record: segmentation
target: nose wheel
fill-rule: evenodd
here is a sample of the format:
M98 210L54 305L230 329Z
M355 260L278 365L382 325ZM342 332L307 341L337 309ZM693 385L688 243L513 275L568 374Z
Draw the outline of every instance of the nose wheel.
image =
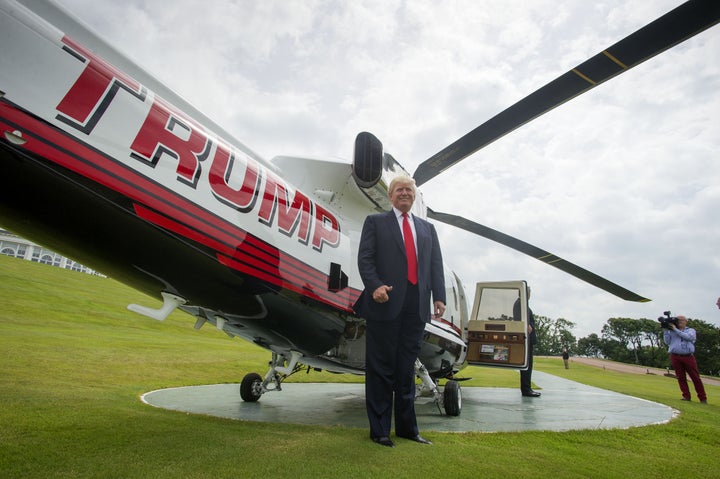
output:
M462 394L460 386L458 382L454 380L449 380L444 387L443 396L443 401L445 412L448 416L459 416L462 408Z
M454 380L448 380L442 393L440 393L437 384L429 374L426 368L418 359L415 364L415 375L423 381L418 387L416 393L418 397L425 392L429 392L433 395L435 403L441 415L444 409L446 415L451 416L459 416L461 409L462 396L461 395L461 389L458 381Z

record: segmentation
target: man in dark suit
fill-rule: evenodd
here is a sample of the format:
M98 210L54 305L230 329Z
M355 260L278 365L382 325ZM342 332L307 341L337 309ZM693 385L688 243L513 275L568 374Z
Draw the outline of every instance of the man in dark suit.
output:
M427 444L431 443L419 435L414 408L415 394L415 363L421 348L425 324L431 321L431 300L436 318L444 314L446 298L443 265L438 238L433 225L410 212L415 199L415 181L407 176L401 176L392 180L389 187L389 196L393 210L368 216L365 220L359 246L358 267L365 288L355 306L356 312L366 320L366 405L372 440L384 446L394 447L390 434L392 413L394 408L396 436Z
M532 378L534 346L537 342L537 336L535 328L535 324L534 315L528 304L527 314L528 324L527 328L528 332L528 352L528 369L520 371L520 385L522 396L529 397L540 397L542 393L532 390ZM514 320L521 320L520 297L515 303L513 309ZM531 291L529 285L527 288L527 298L529 302Z

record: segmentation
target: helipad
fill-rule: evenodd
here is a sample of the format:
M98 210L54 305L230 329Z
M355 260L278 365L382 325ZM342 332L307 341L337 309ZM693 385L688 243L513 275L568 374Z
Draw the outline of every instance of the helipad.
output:
M420 431L461 432L489 432L539 430L560 431L580 429L598 429L625 428L667 422L677 414L676 410L661 404L585 385L545 373L533 371L533 382L541 388L542 398L523 398L518 389L462 387L462 410L460 416L452 417L441 415L431 398L420 398L415 405ZM282 386L282 391L266 393L257 403L246 403L239 397L239 384L223 384L165 389L146 393L142 398L147 404L166 409L238 420L316 425L338 425L355 428L367 428L363 384L287 383Z

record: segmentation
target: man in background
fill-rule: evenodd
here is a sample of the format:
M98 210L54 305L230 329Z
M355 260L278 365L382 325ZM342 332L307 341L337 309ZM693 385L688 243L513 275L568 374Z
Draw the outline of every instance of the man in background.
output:
M527 343L528 347L528 366L526 370L520 370L520 388L523 397L540 397L542 393L532 390L533 351L534 346L537 342L537 335L535 329L535 322L533 313L529 306L529 302L531 293L531 289L528 285L527 289L528 309L527 307L528 321L527 329L528 339ZM520 297L515 302L513 309L513 315L515 320L520 320L521 316L521 312Z
M568 348L564 348L562 352L562 357L564 364L565 369L569 369L569 353L567 349Z
M691 397L687 381L686 374L690 376L695 388L697 396L701 403L707 403L706 393L699 372L694 354L695 350L696 332L693 328L687 327L687 318L684 316L677 316L677 327L674 323L669 323L669 328L665 330L663 335L664 341L668 346L671 364L675 372L682 395L682 399L686 401L690 401Z

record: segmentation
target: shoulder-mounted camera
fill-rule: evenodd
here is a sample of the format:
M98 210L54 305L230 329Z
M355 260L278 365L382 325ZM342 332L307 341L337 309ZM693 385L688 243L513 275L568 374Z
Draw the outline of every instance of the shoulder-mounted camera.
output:
M661 328L667 329L671 329L671 324L678 326L678 318L671 316L671 311L665 311L663 316L657 318L660 323Z

